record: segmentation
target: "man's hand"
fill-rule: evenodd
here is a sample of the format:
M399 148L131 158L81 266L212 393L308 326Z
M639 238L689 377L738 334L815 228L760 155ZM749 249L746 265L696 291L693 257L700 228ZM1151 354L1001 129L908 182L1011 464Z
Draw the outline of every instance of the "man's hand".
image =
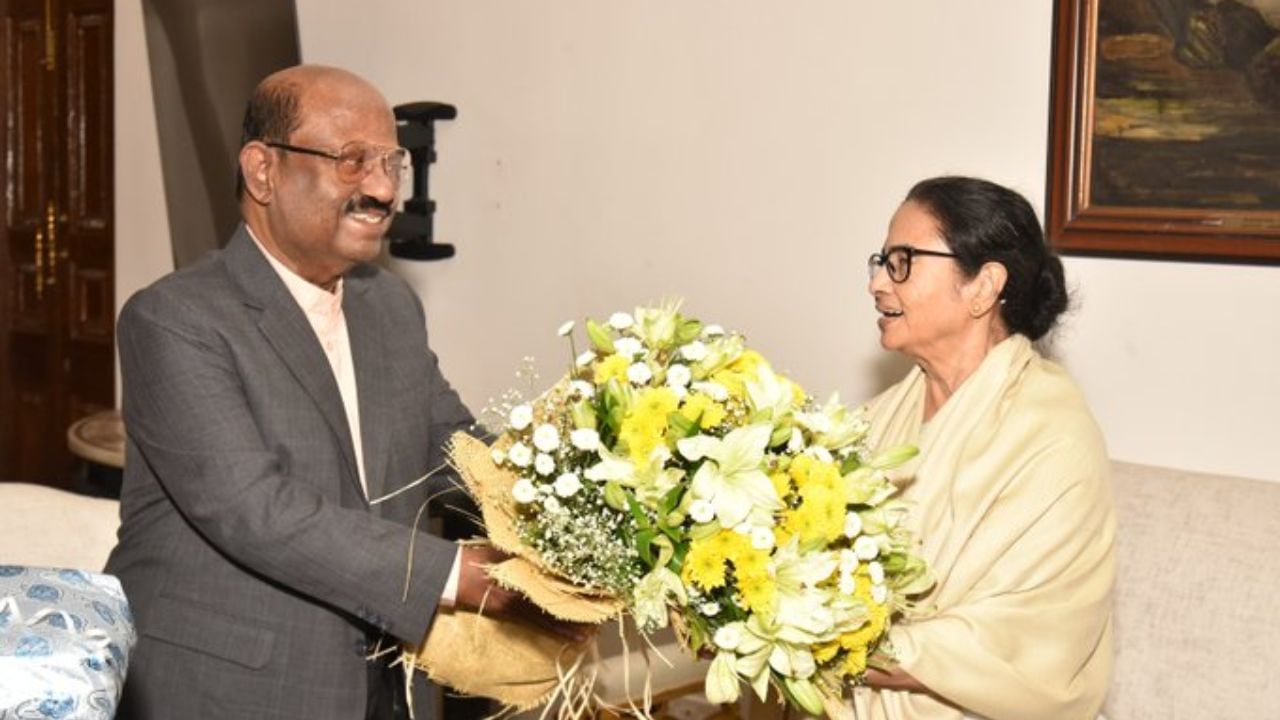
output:
M462 545L455 607L475 611L481 611L488 616L505 618L519 621L556 635L571 643L581 643L591 638L596 630L595 626L572 623L555 618L539 608L518 592L506 589L491 580L485 569L511 557L490 545Z

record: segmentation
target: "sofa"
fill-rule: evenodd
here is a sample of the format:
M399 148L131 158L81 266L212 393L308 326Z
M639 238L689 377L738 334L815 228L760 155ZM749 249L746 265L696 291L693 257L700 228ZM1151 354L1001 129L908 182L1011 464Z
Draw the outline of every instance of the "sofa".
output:
M1114 676L1103 712L1109 720L1232 719L1280 718L1280 556L1273 548L1280 540L1280 484L1118 462L1112 470L1118 519ZM58 564L98 569L114 541L115 504L30 485L0 482L0 564ZM692 662L668 645L662 652L676 667L656 663L653 692L659 699L699 691L705 666ZM616 703L622 691L644 685L637 675L628 683L621 682L623 665L638 673L646 661L637 654L630 663L619 662L620 643L613 639L604 650L600 691ZM766 709L751 713L754 718L772 714Z
M1118 519L1118 561L1115 603L1115 669L1104 713L1109 720L1218 720L1280 718L1280 570L1280 484L1116 462L1112 468Z

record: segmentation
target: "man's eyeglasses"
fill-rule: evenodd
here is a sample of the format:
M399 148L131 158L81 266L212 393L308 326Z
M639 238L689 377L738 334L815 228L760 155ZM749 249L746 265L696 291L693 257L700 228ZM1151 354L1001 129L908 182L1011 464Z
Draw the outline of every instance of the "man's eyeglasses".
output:
M913 260L918 256L954 258L958 256L953 253L918 249L910 246L893 246L880 253L873 253L868 259L868 275L873 278L879 268L884 267L893 283L903 283L909 278Z
M363 180L374 168L376 162L381 162L383 169L391 181L398 186L401 178L409 166L409 150L398 147L387 148L356 141L348 143L335 153L318 149L292 145L287 143L264 141L264 145L281 150L326 158L333 160L339 178L343 183L356 184Z

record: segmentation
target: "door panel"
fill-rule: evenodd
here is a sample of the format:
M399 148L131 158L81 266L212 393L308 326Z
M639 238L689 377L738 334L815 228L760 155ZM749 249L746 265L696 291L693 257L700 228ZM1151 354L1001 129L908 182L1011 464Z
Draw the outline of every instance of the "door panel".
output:
M112 41L111 4L106 0L13 0L4 4L3 69L4 152L9 157L5 178L11 191L4 197L0 289L6 296L0 310L0 479L68 485L77 466L66 445L66 430L77 418L114 406L114 316Z

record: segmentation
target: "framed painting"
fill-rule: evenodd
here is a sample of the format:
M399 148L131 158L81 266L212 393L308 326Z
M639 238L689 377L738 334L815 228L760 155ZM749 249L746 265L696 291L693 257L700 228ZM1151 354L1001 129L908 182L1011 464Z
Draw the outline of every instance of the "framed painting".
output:
M1280 0L1055 0L1054 36L1046 215L1049 240L1063 253L1214 261L1280 263Z

